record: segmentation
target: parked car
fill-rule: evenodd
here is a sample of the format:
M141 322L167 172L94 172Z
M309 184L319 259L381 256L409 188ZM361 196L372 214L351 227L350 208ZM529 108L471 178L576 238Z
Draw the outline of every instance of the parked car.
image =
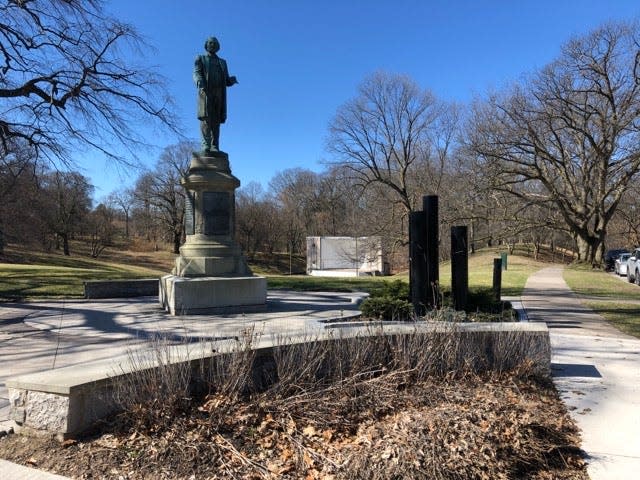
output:
M628 265L627 264L628 260L632 255L629 253L623 253L614 261L614 270L617 275L623 276L627 276L627 269Z
M631 255L627 261L627 278L629 282L634 282L640 286L640 248L635 248Z
M604 257L605 271L611 271L614 269L615 259L623 253L629 253L629 251L625 249L611 249L606 252Z

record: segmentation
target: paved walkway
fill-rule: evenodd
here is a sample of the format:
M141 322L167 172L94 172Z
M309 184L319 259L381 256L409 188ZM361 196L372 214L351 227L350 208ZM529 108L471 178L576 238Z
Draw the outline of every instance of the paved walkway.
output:
M0 478L8 480L68 480L68 478L32 468L22 466L0 459Z
M554 381L573 418L582 430L583 448L589 456L588 472L592 480L622 480L639 478L640 472L640 340L621 333L609 324L601 317L581 304L580 300L567 286L562 277L562 268L546 268L529 277L522 298L522 302L530 321L542 321L547 323L550 330L552 351L552 365Z

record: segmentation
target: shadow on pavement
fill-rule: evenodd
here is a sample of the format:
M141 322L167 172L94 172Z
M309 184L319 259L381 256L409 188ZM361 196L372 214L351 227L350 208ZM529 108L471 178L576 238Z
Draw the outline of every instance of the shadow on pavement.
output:
M551 363L552 377L575 377L598 378L602 378L602 376L594 365L584 364L575 364L555 363Z

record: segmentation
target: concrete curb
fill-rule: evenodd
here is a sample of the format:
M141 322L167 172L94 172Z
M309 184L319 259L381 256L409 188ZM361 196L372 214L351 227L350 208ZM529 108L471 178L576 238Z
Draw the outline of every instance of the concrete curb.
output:
M23 466L0 459L0 470L2 478L14 480L67 480L70 478L54 474L33 468Z

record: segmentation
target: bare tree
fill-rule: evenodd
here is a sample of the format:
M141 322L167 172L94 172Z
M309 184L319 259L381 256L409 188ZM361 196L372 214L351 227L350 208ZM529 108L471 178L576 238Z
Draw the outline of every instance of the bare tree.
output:
M347 235L356 236L361 235L364 228L354 211L358 208L359 193L354 187L348 176L344 175L340 167L333 167L318 175L318 179L316 192L317 204L315 216L317 228L315 235L341 236Z
M134 233L136 236L145 238L149 242L154 241L157 250L158 233L160 229L158 219L157 208L153 205L152 200L154 189L154 178L148 171L137 179L133 188L133 206L131 212L131 222Z
M315 214L317 207L317 194L319 175L309 170L300 168L292 168L277 173L269 183L269 188L281 217L288 253L295 253L302 252L306 243L305 239L307 235L316 235Z
M457 104L449 104L441 103L435 117L426 132L427 140L424 145L426 153L420 156L419 160L412 172L410 179L410 189L418 201L418 196L426 193L438 195L446 198L451 192L452 183L448 180L457 175L456 166L456 160L458 155L461 126L462 108ZM442 207L446 206L446 202L441 202ZM460 188L454 188L457 192Z
M619 205L608 229L608 241L609 247L616 248L624 247L631 248L640 245L640 206L637 199L640 198L640 178L636 177L630 184L628 189Z
M171 104L160 75L135 63L135 58L148 48L132 27L105 15L101 0L1 0L0 5L0 134L0 144L5 151L12 150L12 142L19 138L30 149L34 160L45 158L49 163L69 165L72 161L71 154L79 148L91 147L113 159L128 163L125 157L135 158L142 140L131 126L152 122L177 131L170 109Z
M261 185L256 182L249 182L247 185L238 190L236 197L236 221L238 240L244 252L248 255L250 260L253 260L255 253L259 250L267 232L265 230L266 223L270 220L265 214L268 202L265 198L265 193Z
M411 186L416 170L430 153L432 127L442 108L431 93L420 88L408 77L380 72L367 78L359 88L358 96L340 107L330 127L327 149L334 157L331 162L348 168L361 187L366 188L373 184L381 184L393 192L395 201L401 204L406 212L412 211L416 196Z
M70 255L69 241L74 234L80 231L91 209L91 197L93 189L87 178L76 172L54 172L44 176L43 185L46 201L45 207L41 212L45 223L53 234L62 241L64 255Z
M125 224L125 236L128 240L130 233L129 229L130 217L130 212L134 205L134 191L130 188L122 188L113 192L108 197L107 204L116 206L121 209L124 216Z
M0 145L0 253L2 253L6 242L6 223L15 224L15 210L20 202L20 197L28 192L33 198L36 188L35 180L36 167L27 150L19 141L10 141L11 147L8 151L4 146ZM29 209L29 205L23 205L21 217L29 217L26 213ZM8 222L9 218L13 220Z
M192 154L198 147L196 143L188 140L167 147L163 150L154 170L143 175L136 184L135 195L150 213L154 214L156 218L164 227L164 231L169 234L174 253L178 254L184 233L185 192L180 183L187 171Z
M487 102L476 105L469 135L469 143L473 150L484 162L487 173L494 179L494 187L528 202L539 204L552 203L562 217L577 244L579 259L594 264L601 262L608 225L631 181L640 169L640 87L634 76L635 59L638 52L638 26L634 24L608 24L581 38L575 38L565 45L558 59L524 83L503 94L491 96Z
M115 213L114 209L102 203L89 213L87 225L89 229L90 253L92 258L98 258L105 249L113 244L113 239L115 231L114 223Z

